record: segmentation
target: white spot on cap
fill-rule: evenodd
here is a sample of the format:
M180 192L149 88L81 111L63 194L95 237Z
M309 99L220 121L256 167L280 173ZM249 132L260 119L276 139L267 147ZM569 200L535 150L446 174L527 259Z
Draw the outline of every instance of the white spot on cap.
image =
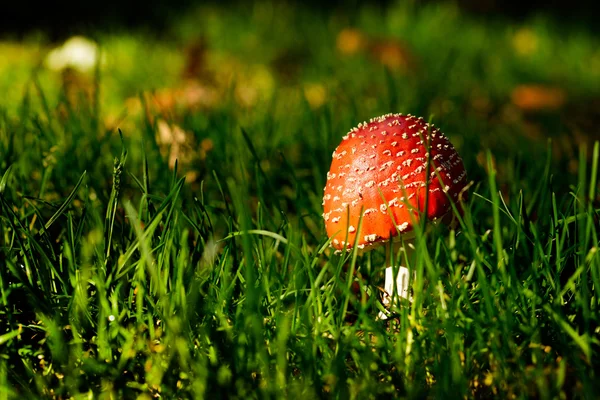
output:
M394 161L389 161L383 164L382 165L379 169L380 172L384 170L390 166L393 165Z
M377 240L377 234L369 234L371 235L366 235L364 236L364 240L367 242L373 242Z
M350 225L348 229L348 232L351 233L355 232L356 230L354 226Z

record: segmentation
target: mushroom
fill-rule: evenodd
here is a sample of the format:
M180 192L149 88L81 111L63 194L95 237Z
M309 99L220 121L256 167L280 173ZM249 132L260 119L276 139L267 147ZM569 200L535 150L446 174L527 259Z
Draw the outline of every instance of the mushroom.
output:
M398 245L401 237L406 238L410 236L415 224L426 215L428 221L438 221L452 216L451 202L457 203L467 185L466 173L462 160L451 143L439 129L421 119L410 115L388 114L360 124L346 135L333 153L333 159L324 190L323 207L326 230L336 251L350 251L356 246L358 251L364 252L384 243L392 242ZM384 294L384 305L391 305L395 284L398 301L409 296L408 269L404 267L392 268L388 259L385 277ZM394 269L398 272L394 278Z

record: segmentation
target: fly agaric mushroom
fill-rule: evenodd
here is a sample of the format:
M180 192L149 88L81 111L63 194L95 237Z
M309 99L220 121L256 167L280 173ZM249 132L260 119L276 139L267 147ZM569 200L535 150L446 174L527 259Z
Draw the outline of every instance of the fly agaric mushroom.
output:
M389 241L397 241L401 236L409 234L422 217L435 221L452 215L451 201L457 203L467 184L466 173L462 160L451 143L439 129L414 116L398 114L387 114L358 125L347 134L333 153L333 160L327 178L323 202L326 230L336 251L351 251L355 245L359 251L366 251ZM398 297L408 298L408 269L400 267L395 280ZM394 277L392 266L388 265L386 270L384 304L390 304L394 288Z

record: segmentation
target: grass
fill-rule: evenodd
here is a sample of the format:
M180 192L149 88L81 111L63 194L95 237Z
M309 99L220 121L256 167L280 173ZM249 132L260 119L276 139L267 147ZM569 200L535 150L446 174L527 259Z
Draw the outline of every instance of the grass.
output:
M204 7L175 23L162 39L150 33L98 33L106 63L89 72L49 70L41 62L50 44L39 38L0 44L9 56L0 62L0 88L7 90L0 106L0 398L244 398L252 397L424 398L593 398L598 391L599 302L596 289L600 283L598 161L600 156L594 107L600 85L598 39L578 27L564 27L542 17L520 23L478 21L449 5L391 5L385 11L371 7L317 13L299 6L263 2L234 9ZM321 216L321 198L332 151L351 126L385 112L406 112L433 118L458 148L473 184L456 232L444 227L416 233L414 298L386 321L376 320L386 249L335 256L329 247ZM364 43L351 53L344 41Z

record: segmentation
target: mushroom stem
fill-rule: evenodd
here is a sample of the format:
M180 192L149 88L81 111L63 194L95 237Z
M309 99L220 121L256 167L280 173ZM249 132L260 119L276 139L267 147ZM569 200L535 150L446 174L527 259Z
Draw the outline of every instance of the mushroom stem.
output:
M386 254L386 263L383 302L384 307L389 310L395 305L400 305L402 299L406 299L412 302L412 297L410 294L410 283L409 270L401 264L412 257L415 251L414 246L410 243L404 241L404 243L401 242L393 243L392 248ZM383 312L379 312L379 319L386 319L389 317ZM393 264L391 254L398 256Z

